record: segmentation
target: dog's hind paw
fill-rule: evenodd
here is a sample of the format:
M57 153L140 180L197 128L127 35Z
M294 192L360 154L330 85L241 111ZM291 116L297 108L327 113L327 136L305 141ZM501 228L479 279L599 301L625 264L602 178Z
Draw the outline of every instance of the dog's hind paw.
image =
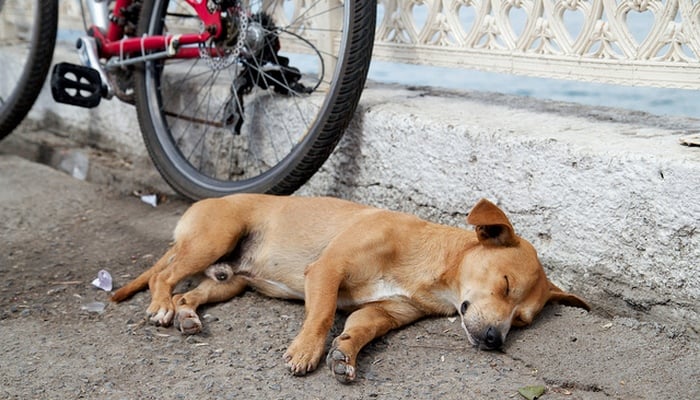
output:
M182 310L178 311L175 317L175 325L183 334L190 335L196 334L202 332L202 323L195 311L188 310Z
M347 355L337 348L331 348L326 359L326 363L337 380L342 383L349 383L355 380L356 376L355 367L350 364L350 359Z

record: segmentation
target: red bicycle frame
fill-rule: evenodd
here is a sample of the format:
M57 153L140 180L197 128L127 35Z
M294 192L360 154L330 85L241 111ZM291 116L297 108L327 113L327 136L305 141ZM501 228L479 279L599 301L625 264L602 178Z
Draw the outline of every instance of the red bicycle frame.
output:
M139 37L124 37L123 27L116 22L123 18L122 11L132 4L132 0L116 0L111 19L106 34L93 25L92 29L95 40L99 43L98 49L100 58L109 59L113 57L122 57L126 55L144 55L149 52L176 50L168 55L173 58L198 58L200 55L198 47L181 47L179 46L203 43L213 37L218 37L222 30L221 17L221 10L210 12L207 7L207 0L185 0L195 11L204 25L204 32L196 34L159 35Z

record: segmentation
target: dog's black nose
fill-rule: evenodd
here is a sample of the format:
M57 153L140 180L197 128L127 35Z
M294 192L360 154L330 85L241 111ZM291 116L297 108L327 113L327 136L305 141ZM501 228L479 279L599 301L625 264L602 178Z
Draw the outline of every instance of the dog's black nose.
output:
M497 349L501 347L503 343L500 333L495 327L492 326L487 329L484 339L483 344L489 349Z

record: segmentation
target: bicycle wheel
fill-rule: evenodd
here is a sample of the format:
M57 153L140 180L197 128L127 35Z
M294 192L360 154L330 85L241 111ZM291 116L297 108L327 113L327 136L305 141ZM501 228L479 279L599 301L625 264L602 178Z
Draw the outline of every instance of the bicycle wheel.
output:
M0 0L0 64L3 70L0 82L0 140L9 135L24 118L33 105L40 92L50 67L56 39L58 12L58 0L48 1Z
M251 0L239 2L241 7L229 7L222 18L227 33L224 39L198 46L201 58L146 62L135 71L135 98L140 127L151 158L165 180L180 193L192 199L219 196L239 192L292 193L314 174L331 153L346 128L357 106L366 78L372 51L377 3L352 0L323 0L314 2ZM184 1L144 0L139 25L139 36L168 33L200 32L200 21Z

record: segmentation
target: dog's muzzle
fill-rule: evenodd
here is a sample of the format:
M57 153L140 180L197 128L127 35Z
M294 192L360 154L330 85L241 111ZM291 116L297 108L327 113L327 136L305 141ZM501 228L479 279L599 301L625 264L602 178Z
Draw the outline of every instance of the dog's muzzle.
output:
M481 349L490 350L498 349L503 345L504 337L500 329L492 325L487 326L486 328L477 333L473 333L467 328L467 324L465 321L465 316L469 307L471 305L469 301L464 301L461 305L458 311L461 320L462 326L466 333L469 341L472 345Z
M480 349L487 350L498 350L503 344L503 336L500 330L494 326L490 326L485 330L477 334L472 334L463 323L463 327L467 335L469 342L474 346Z

